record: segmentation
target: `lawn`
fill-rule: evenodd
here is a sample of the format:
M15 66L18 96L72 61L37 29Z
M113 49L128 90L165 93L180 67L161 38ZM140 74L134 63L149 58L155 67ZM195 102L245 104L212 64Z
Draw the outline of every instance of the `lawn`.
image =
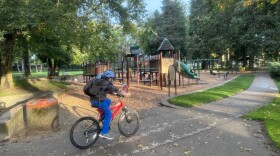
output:
M33 78L31 79L14 79L14 89L0 90L0 97L3 96L15 95L29 93L43 91L51 91L59 89L66 89L68 84L66 83L51 80L39 78Z
M31 78L29 79L19 79L21 78L23 74L21 73L19 73L13 72L13 75L14 79L13 79L15 87L13 89L1 90L0 91L0 97L3 96L15 95L29 93L41 91L50 91L60 89L66 89L68 84L66 83L50 80L46 79L47 77L48 72L32 72L31 74ZM67 74L70 75L81 75L82 73L82 71L67 71ZM63 75L65 73L61 71L59 75Z
M46 71L44 72L32 72L31 74L31 78L46 78L48 74L48 72ZM83 73L83 71L69 71L63 72L61 70L59 74L62 75L65 73L67 73L69 75L82 75ZM14 72L13 71L13 76L14 78L18 78L22 77L23 74L22 73Z
M178 96L170 99L167 101L175 105L186 107L190 107L195 105L199 105L210 102L220 100L227 97L234 95L241 92L245 90L252 84L254 77L254 75L241 75L235 79L224 84L220 86L206 90L189 94Z
M274 101L269 104L264 106L257 110L253 111L243 117L250 119L261 121L263 121L267 133L271 139L279 149L280 147L280 95L278 94ZM275 84L277 85L278 89L280 89L280 80L275 80Z

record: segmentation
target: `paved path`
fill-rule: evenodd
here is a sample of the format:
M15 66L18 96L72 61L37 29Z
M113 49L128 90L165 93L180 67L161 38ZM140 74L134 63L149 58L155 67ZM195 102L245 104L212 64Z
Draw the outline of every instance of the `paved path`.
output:
M68 130L60 132L51 136L36 138L31 141L14 143L3 144L0 148L0 155L3 156L9 155L13 156L18 155L48 155L101 155L107 156L114 155L129 155L144 156L156 155L160 156L169 155L175 156L180 155L201 156L276 156L280 153L269 147L269 142L263 134L262 128L259 122L245 120L239 117L248 112L272 101L278 93L278 90L274 83L267 75L257 74L251 87L247 90L239 94L220 101L214 102L197 107L189 108L177 108L159 107L146 110L139 112L141 120L141 126L139 132L134 136L130 138L121 137L114 122L111 132L115 139L111 141L101 139L92 147L86 150L79 150L72 146L69 140Z

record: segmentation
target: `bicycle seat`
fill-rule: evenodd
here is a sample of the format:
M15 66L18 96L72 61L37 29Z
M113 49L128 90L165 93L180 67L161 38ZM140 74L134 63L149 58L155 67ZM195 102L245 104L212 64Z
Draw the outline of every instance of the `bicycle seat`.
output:
M91 105L92 108L97 108L99 107L93 106Z

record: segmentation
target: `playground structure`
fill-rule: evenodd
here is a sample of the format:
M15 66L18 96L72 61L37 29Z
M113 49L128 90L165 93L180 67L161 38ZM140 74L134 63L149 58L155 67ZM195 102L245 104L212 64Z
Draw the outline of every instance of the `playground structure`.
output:
M209 70L209 72L211 75L215 75L217 73L214 73L214 69L216 69L218 73L220 70L220 65L219 65L221 61L220 59L197 59L195 60L189 60L188 62L193 65L193 69L198 71L199 73L201 69L202 70Z
M109 69L110 65L110 63L109 62L103 63L101 63L98 61L94 63L88 62L89 63L84 63L82 64L83 76L83 81L86 82L93 78L95 78L98 74L102 73L107 70Z
M115 62L105 62L85 63L82 65L83 71L84 82L87 82L88 80L96 78L96 76L106 70L110 70L114 71L116 75L115 79L121 83L125 83L129 86L131 82L136 82L139 86L142 82L145 86L147 82L150 86L154 85L159 86L161 90L165 87L167 87L167 83L169 83L170 77L169 72L170 66L174 66L175 74L177 75L175 81L179 80L179 85L180 87L182 82L184 87L184 79L188 79L188 84L190 84L190 80L195 80L197 84L201 79L200 74L200 70L210 69L210 74L214 75L213 70L214 63L209 63L213 65L206 68L202 68L203 61L219 61L219 59L203 59L191 61L188 61L188 64L181 61L180 56L180 50L176 55L174 52L174 48L169 41L165 38L158 49L158 54L151 56L144 55L143 53L138 53L137 47L131 47L131 54L125 54L119 53L117 59L116 57Z

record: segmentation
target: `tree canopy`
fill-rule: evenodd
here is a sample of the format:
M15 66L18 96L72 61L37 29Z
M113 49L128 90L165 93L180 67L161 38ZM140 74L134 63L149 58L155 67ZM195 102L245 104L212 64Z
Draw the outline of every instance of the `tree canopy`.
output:
M279 24L280 2L277 0L241 0L237 1L231 0L219 0L215 1L209 0L193 0L191 4L190 27L190 40L188 43L188 47L192 58L201 58L220 57L229 53L232 60L237 60L241 57L243 57L243 65L246 66L245 56L250 56L250 66L252 69L255 56L263 55L267 58L275 58L279 56L280 45L279 44Z
M143 33L140 40L141 43L140 43L144 50L149 54L156 54L159 47L164 38L167 38L171 43L174 46L175 50L180 50L183 52L187 51L186 50L186 40L187 34L186 17L184 11L183 4L179 1L167 0L163 0L162 3L163 4L162 9L162 13L158 12L160 11L154 11L156 12L152 15L154 16L149 17L143 27L144 29Z
M42 0L0 0L0 42L2 42L0 57L1 64L0 73L1 79L0 84L1 88L12 88L11 69L12 61L14 57L14 48L16 44L23 45L19 41L19 36L25 40L27 45L25 52L31 51L39 57L43 61L48 62L51 73L62 63L69 63L73 58L71 56L74 50L76 55L84 53L89 53L98 56L110 56L110 53L117 51L118 37L114 36L114 32L119 31L124 34L128 34L134 31L133 22L141 19L144 11L144 5L143 0L124 0L112 1L94 0L96 1L88 0L77 1L75 0L64 1ZM120 25L116 28L114 25Z

